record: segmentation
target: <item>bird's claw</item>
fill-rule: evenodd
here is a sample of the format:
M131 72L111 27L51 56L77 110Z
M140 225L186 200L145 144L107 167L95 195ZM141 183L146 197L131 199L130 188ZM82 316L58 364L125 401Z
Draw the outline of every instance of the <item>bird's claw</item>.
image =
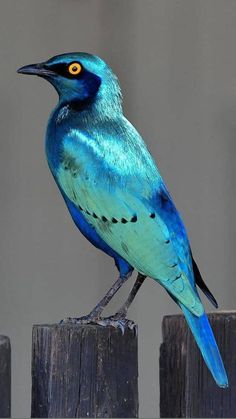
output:
M97 325L98 324L102 326L111 326L117 329L120 329L122 334L123 335L124 335L126 327L133 331L135 336L137 335L137 325L131 320L129 320L125 318L119 318L116 316L110 316L112 317L102 318L97 321Z

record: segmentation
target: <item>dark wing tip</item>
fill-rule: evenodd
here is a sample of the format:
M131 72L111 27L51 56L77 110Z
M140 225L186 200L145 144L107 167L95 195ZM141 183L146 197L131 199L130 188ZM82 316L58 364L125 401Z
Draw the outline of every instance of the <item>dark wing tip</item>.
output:
M193 269L194 273L195 281L198 286L206 296L215 308L218 309L218 304L215 298L206 285L205 282L204 282L198 267L192 255L192 259Z

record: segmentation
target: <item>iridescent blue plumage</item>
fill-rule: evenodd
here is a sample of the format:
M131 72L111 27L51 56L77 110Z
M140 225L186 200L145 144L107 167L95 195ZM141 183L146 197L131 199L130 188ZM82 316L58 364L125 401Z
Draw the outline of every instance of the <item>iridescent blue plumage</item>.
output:
M20 72L40 75L53 84L59 95L59 102L49 120L46 138L46 152L49 166L75 224L88 240L113 258L119 270L121 278L125 280L135 268L143 278L149 276L161 284L182 309L207 364L219 386L226 387L228 383L223 364L213 335L196 288L196 284L201 285L204 292L215 302L209 291L203 282L192 256L185 227L154 161L140 135L124 116L122 110L120 88L116 77L106 63L98 57L83 53L72 53L55 57L42 64L24 67ZM121 279L116 289L122 284Z

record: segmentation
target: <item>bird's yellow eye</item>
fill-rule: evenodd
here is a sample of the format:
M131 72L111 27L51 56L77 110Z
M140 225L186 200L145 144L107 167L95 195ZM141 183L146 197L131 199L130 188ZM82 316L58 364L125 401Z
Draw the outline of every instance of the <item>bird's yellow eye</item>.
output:
M68 68L68 70L70 74L75 76L79 74L81 72L82 68L82 67L79 63L75 62L73 63L71 63Z

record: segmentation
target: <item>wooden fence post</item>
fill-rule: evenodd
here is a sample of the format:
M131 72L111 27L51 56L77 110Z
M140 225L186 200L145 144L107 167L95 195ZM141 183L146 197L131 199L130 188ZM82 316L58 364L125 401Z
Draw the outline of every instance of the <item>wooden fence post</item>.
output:
M0 418L10 418L11 414L11 350L10 341L8 337L4 336L0 336Z
M219 312L209 314L209 319L213 329L228 375L229 381L229 389L222 389L217 386L204 363L199 350L186 323L182 315L168 316L164 317L162 326L163 334L163 342L160 349L160 417L177 417L181 418L188 417L215 418L227 418L236 417L236 312Z
M37 325L33 326L32 371L32 404L31 417L66 417L138 417L138 371L137 348L137 337L133 330L126 328L123 336L121 330L110 326L106 327L91 325L82 326L66 324L64 325Z

